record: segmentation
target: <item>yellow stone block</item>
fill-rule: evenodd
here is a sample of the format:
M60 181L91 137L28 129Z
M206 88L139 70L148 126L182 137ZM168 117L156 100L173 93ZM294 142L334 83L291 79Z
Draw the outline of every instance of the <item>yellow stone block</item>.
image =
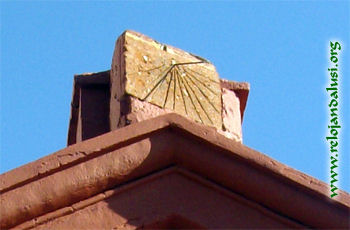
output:
M117 64L112 64L112 78L120 78L120 83L117 79L111 80L121 84L120 88L125 88L125 93L163 108L169 109L184 116L186 116L198 122L221 129L222 127L222 117L221 90L219 77L214 66L206 60L176 48L162 44L141 34L131 31L125 31L118 40L117 46L117 57L112 58ZM116 67L120 64L120 68Z

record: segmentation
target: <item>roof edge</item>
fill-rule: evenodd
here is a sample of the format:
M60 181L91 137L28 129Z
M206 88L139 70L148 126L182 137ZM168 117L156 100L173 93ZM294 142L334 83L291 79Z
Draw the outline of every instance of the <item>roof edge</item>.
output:
M93 154L108 148L115 148L122 143L127 141L168 127L172 127L190 134L205 140L216 146L232 152L236 153L241 157L247 160L263 167L278 175L285 177L312 190L323 195L328 196L328 185L324 182L294 169L240 143L235 142L216 132L214 128L208 127L190 120L182 116L175 113L168 114L130 125L108 133L67 147L54 153L27 164L4 173L0 175L0 192L7 191L22 185L29 181L32 181L45 175L65 169L64 165L79 160L79 162ZM64 162L60 162L59 156L64 152L84 152L84 155L72 156ZM350 207L350 194L342 190L339 190L339 198L345 196L347 199L340 199L338 201ZM91 144L97 142L102 139L105 139L98 149L90 149ZM132 129L133 133L126 131ZM247 151L252 153L247 155Z
M72 214L81 210L89 206L110 198L128 190L142 185L165 176L173 174L178 174L184 177L194 181L199 184L206 187L216 190L226 196L252 208L256 209L263 213L267 216L273 219L281 222L287 225L292 226L297 228L301 228L306 227L282 215L280 215L263 206L252 201L240 195L231 192L222 187L218 186L217 184L213 183L206 178L200 176L179 166L170 166L169 168L165 168L150 175L146 175L143 177L137 179L131 183L124 184L115 188L110 189L102 192L95 195L72 205L68 207L64 207L60 209L45 214L39 217L34 221L30 220L20 224L15 227L21 229L27 229L35 227L63 216Z
M251 166L258 169L253 173L262 172L270 177L270 181L276 180L289 186L290 191L298 191L299 200L308 201L307 208L312 210L309 195L314 194L317 201L334 208L339 207L343 210L349 210L350 204L350 195L341 189L336 199L329 198L327 184L303 173L289 167L277 161L242 144L233 141L217 133L215 129L194 122L177 114L172 113L134 124L125 127L91 139L78 143L35 161L0 175L0 190L2 200L7 201L12 196L18 196L19 191L29 190L28 183L40 184L44 180L52 184L52 180L46 179L49 175L56 176L78 164L84 164L98 157L102 164L110 164L105 160L100 159L112 152L119 151L126 147L139 143L137 150L140 156L140 150L148 151L149 143L145 145L144 140L154 135L161 136L169 134L185 138L177 138L174 143L164 143L157 156L153 155L151 165L146 164L140 173L145 173L160 167L165 167L173 161L171 154L175 154L177 159L184 167L201 174L209 176L213 171L207 163L199 162L195 165L192 161L198 161L202 155L196 149L191 150L197 152L192 160L192 155L185 154L176 147L184 141L191 143L193 138L211 146L213 150L211 157L217 157L212 166L217 172L224 169L224 173L228 175L231 173L228 168L237 163ZM64 206L67 198L71 196L71 191L77 191L76 185L65 186L61 192L66 194L58 194L54 191L46 191L61 197L57 208ZM10 220L22 213L24 207L20 207L11 211L7 219ZM118 170L135 167L133 158L127 165ZM223 185L235 191L237 187L231 187L230 181ZM38 208L31 216L38 215L42 210ZM42 206L42 201L36 200L36 207ZM245 192L254 181L249 181ZM202 163L205 167L198 170ZM217 174L212 180L218 180ZM85 198L93 194L84 194ZM286 198L290 204L292 198ZM130 177L126 176L126 178L117 180L122 181ZM99 180L94 180L94 183L99 183ZM222 153L228 156L223 158ZM71 177L75 175L70 171ZM270 197L270 202L275 199ZM168 130L166 134L163 130Z

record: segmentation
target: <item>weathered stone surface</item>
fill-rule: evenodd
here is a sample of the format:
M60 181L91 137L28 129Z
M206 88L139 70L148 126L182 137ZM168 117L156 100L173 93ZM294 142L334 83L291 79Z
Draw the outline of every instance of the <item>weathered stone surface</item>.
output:
M130 112L127 116L127 120L131 123L139 122L142 121L146 120L162 115L169 113L172 113L172 110L159 108L158 106L152 104L145 101L142 101L137 98L130 96Z
M213 126L222 134L231 139L242 142L242 133L241 126L247 95L241 95L241 91L245 93L249 92L249 84L220 80L214 66L205 60L181 50L160 43L136 32L127 31L118 38L112 62L111 78L110 123L112 130L122 127L128 124L141 121L174 111L193 120L206 125ZM125 100L129 101L125 107Z
M239 99L234 92L225 88L222 88L222 101L223 106L222 110L223 126L224 130L218 130L219 132L223 134L227 137L231 139L234 139L240 142L242 142L242 127L241 122L240 105L240 101Z
M217 129L218 132L231 139L242 143L242 134L240 108L240 103L239 99L234 92L224 88L222 90L222 109L223 129ZM126 119L130 124L143 121L162 115L173 112L169 109L163 109L146 101L141 100L132 96L129 96L129 102L127 110L131 112L127 113Z
M241 122L243 122L244 112L246 107L248 96L250 89L250 84L246 82L243 82L229 81L225 79L220 79L221 87L235 92L236 96L239 98L240 104L240 108Z
M116 101L111 100L111 103L116 103L111 107L118 107L118 103L124 93L134 96L143 101L147 101L159 107L171 110L188 117L198 122L221 129L222 128L221 103L221 90L219 78L214 66L206 60L170 46L164 45L136 32L127 31L118 39L113 59L111 75L112 91ZM117 126L116 121L112 121ZM112 117L111 120L116 119Z
M111 90L115 90L116 86L110 89L111 78L110 80L110 70L97 73L81 74L75 76L71 115L68 138L68 145L76 143L98 135L114 129L121 128L132 123L138 122L153 118L160 115L173 112L172 109L161 107L127 94L124 92L122 97L109 97ZM224 79L220 79L222 95L222 109L221 113L223 124L217 131L230 139L242 142L242 136L241 125L243 118L243 113L246 105L249 89L249 83L230 81ZM114 81L121 92L120 81ZM113 118L114 128L112 126L109 118ZM113 106L108 103L113 100Z

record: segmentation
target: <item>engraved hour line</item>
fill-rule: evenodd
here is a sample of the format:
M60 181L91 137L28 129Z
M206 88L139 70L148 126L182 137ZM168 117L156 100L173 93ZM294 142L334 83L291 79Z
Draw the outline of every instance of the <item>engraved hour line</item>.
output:
M152 93L157 87L158 89L158 87L164 80L167 76L169 72L170 72L173 67L172 66L169 68L168 69L164 75L160 75L161 77L157 79L160 79L157 83L152 89L143 99L144 100L146 100Z
M183 94L183 93L180 82L180 77L177 75L175 75L177 79L179 84L178 84L182 99L183 99L184 106L186 114L187 116L188 114L187 109L185 101Z
M164 109L167 101L167 100L169 92L170 86L172 82L173 78L173 72L170 72L171 77L170 75L170 81L168 85L167 92L164 102L163 107Z
M179 65L177 66L184 65L199 64L204 63L203 61L198 61L200 62L192 62L178 63L173 64L174 66Z
M174 76L174 88L173 105L173 110L175 110L175 106L176 102L175 97L176 99L176 79L178 82L179 88L184 105L186 115L188 115L187 109L184 97L183 98L183 93L182 91L180 82L178 76L174 73L173 72ZM194 64L204 63L203 62L203 61L199 62L194 62L182 63L178 63L177 65Z
M186 115L188 115L186 104L184 94L183 96L183 91L184 89L187 93L189 95L186 89L181 87L183 86L182 85L184 84L180 84L183 82L182 81L181 77L178 71L177 70L177 69L174 70L178 73L176 75L179 83L179 87L183 101L185 107Z
M215 81L211 79L209 79L204 76L203 75L203 74L191 69L187 69L190 71L194 73L195 75L196 73L198 77L199 75L202 79L211 81L211 82L216 84L220 84L220 82Z
M175 67L178 65L182 65L199 64L204 62L202 61L198 62L190 62L180 63L176 63L171 65L163 76L163 77L158 78L157 80L160 79L157 83L152 89L142 100L146 100L153 92L164 80L167 76L170 71ZM155 67L157 68L153 68L156 69L161 67ZM161 74L160 76L162 76Z
M217 113L220 113L217 109L212 103L210 99L208 97L200 88L201 87L198 87L191 77L192 76L188 75L189 77L185 79L189 79L193 84L201 93L207 100L209 103L214 109ZM187 73L187 72L184 68L184 72Z
M154 70L159 69L163 67L167 67L166 66L165 64L162 65L151 69L145 70L140 70L140 65L139 67L138 65L138 70L140 71L136 72L135 72L128 74L131 75L138 74L138 72L147 72ZM168 66L167 68L169 68Z
M179 63L171 64L170 66L171 68L178 65L185 65L198 64L205 63L202 61L198 62L191 62ZM156 67L146 70L139 70L142 72L148 72L153 70L158 69L165 66L165 64L162 65L157 67ZM136 72L134 73L130 73L133 74L137 74Z
M151 69L145 70L140 70L143 72L147 72L158 69L165 66L165 64L162 65ZM136 74L135 72L134 74Z
M191 62L179 63L171 64L170 68L171 67L178 65L185 65L198 64L205 63L202 61L198 62ZM140 70L143 72L148 72L153 70L158 69L165 66L165 64L162 65L151 69L145 70ZM133 73L131 74L137 74L135 73L137 72Z
M197 78L193 75L197 74L199 78L203 78L202 74L196 71L189 69L192 73L190 73L183 68L178 67L176 66L205 63L202 61L198 62L177 63L173 64L166 70L164 75L162 74L154 81L158 81L149 93L145 96L143 100L146 100L153 92L157 91L168 76L169 72L171 78L168 86L167 91L166 97L163 104L163 108L165 107L168 97L170 89L171 84L174 77L174 88L173 105L173 109L175 109L175 105L176 101L175 99L176 95L176 79L178 80L181 94L184 104L185 111L188 116L187 109L182 89L180 82L185 86L184 90L188 93L191 102L198 116L202 123L204 123L196 106L194 102L194 99L190 93L189 89L191 90L203 111L204 111L210 122L213 124L213 122L207 112L204 108L201 102L198 98L193 89L185 78L180 77L180 69L187 75L189 79L203 95L214 109L215 111L219 113L217 109L211 102L208 97L204 93L195 83L193 79L194 79L200 83L211 92L216 95L218 95L214 92L207 86ZM157 67L143 72L146 72L161 68L162 66ZM219 83L210 79L208 79L214 83ZM173 68L178 75L172 72Z
M194 109L196 112L199 118L203 124L204 124L204 123L201 117L199 112L198 112L196 107L193 101L193 99L188 89L187 88L186 84L182 81L185 79L182 78L180 73L179 73L178 68L175 68L177 72L179 75L179 79L180 79L185 88L185 90L186 90L191 102L193 105Z
M193 76L189 73L185 70L187 69L183 69L183 70L188 77L185 79L189 79L193 84L202 94L207 100L213 108L214 108L216 112L220 113L208 97L203 91L196 83L193 79ZM209 90L211 90L205 86L202 82L198 82L200 83Z
M170 66L168 67L167 67L163 70L162 71L160 75L155 79L154 78L150 84L151 85L159 83L159 81L161 81L163 77L167 77L165 76L167 75L163 76L163 74L170 71L171 70L171 66ZM157 86L155 85L153 88L154 88Z
M211 92L215 95L218 96L220 96L215 92L209 87L202 82L198 79L192 74L186 71L188 70L184 69L183 69L186 74L190 77L191 77L201 84Z
M175 101L176 97L176 75L174 75L174 89L173 104L173 110L175 110L175 106L176 100Z
M214 124L207 112L204 108L204 107L194 91L195 90L191 87L186 78L183 78L184 82L186 82L187 85L189 89L190 89L197 100L200 106L204 112L211 123Z

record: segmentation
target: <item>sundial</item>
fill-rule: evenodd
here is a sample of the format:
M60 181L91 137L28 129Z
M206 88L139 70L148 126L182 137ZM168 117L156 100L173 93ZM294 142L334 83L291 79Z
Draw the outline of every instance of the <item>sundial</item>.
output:
M124 60L125 71L124 76L126 80L125 85L125 92L130 95L158 106L165 109L170 110L190 118L198 122L221 129L222 128L221 101L221 90L219 78L214 66L206 60L176 48L161 44L143 35L133 32L127 31L124 35L124 52L121 56Z

